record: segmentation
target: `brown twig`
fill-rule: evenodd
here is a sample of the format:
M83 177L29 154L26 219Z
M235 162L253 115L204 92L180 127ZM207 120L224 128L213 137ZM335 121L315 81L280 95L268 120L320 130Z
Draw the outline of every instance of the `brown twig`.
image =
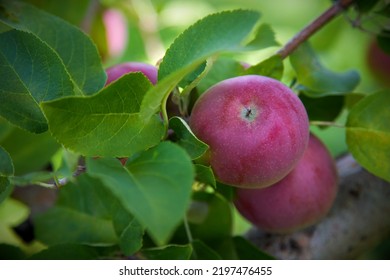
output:
M305 27L298 33L285 45L277 52L283 59L290 55L298 46L304 42L334 18L340 14L346 9L353 4L354 0L340 0L335 2L331 7L310 23Z

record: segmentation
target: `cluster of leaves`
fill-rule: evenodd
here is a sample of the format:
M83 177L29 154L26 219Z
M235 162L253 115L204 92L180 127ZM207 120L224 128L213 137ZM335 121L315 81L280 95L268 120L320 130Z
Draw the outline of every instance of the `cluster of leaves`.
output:
M248 74L258 74L280 79L283 75L283 60L276 55L246 69L238 62L225 54L257 50L277 45L271 28L265 24L259 24L260 15L257 11L237 10L218 13L201 19L178 36L167 51L159 67L159 82L154 86L140 73L127 74L105 88L106 75L96 48L91 39L77 28L63 20L23 2L0 0L0 7L0 134L0 216L6 206L15 201L9 197L15 187L30 184L53 185L60 188L55 206L34 218L35 237L48 248L30 258L100 258L136 256L140 258L173 259L270 258L241 237L233 236L233 221L231 204L232 188L217 183L210 167L202 164L202 157L209 148L194 136L183 118L177 116L167 120L166 103L169 95L180 87L179 99L188 101L193 93L200 94L213 84L229 77ZM359 81L357 72L334 73L323 67L308 43L304 44L289 57L298 81L293 87L300 95L312 120L333 121L345 107ZM376 175L390 181L390 164L386 159L390 158L390 127L387 121L390 96L389 92L379 92L365 97L358 95L359 102L352 102L346 128L349 149L361 164ZM26 257L21 251L3 244L2 251L18 257ZM29 172L31 166L40 167L52 161L51 171ZM16 225L13 219L11 224L0 223L0 232ZM81 162L85 170L81 175L73 176ZM123 166L116 157L129 158ZM0 237L0 242L16 244L5 240ZM25 153L32 155L26 161ZM170 130L174 137L167 137Z

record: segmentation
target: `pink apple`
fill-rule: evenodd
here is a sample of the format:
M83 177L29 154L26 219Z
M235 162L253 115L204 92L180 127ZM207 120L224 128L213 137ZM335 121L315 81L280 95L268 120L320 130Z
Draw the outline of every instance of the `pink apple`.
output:
M291 171L303 154L308 142L309 134L308 116L303 105L294 92L277 80L257 75L246 75L225 80L210 88L198 99L193 108L189 123L195 135L201 140L208 144L210 148L210 164L218 181L233 186L251 188L263 188L275 183L283 178Z
M258 227L268 232L285 233L291 232L311 225L317 222L326 215L332 205L335 198L338 187L338 178L334 161L327 149L321 141L311 134L308 146L302 158L292 172L280 181L270 187L263 189L237 189L234 203L239 212L252 223Z
M141 72L150 80L152 84L156 84L157 82L157 77L158 71L156 67L152 65L146 63L138 62L126 62L124 63L118 64L106 69L107 77L106 86L115 80L116 80L122 76L127 73L134 72Z
M106 32L108 52L110 57L116 57L122 54L127 44L128 36L127 24L127 20L119 10L111 9L107 9L103 14L103 22L105 26Z

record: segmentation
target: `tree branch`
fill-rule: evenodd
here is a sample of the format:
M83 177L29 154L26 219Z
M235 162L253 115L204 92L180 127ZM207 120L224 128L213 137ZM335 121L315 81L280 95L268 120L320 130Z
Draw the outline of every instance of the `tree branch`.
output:
M312 22L305 27L297 34L284 46L277 52L283 59L290 55L296 48L319 30L334 18L340 14L351 5L353 4L354 0L338 0L327 10Z
M366 171L354 161L353 157L349 155L338 160L337 165L340 177L339 191L333 207L327 216L319 223L309 228L287 235L270 234L254 228L247 233L246 237L263 250L280 259L353 259L358 258L364 253L371 249L390 235L390 184Z

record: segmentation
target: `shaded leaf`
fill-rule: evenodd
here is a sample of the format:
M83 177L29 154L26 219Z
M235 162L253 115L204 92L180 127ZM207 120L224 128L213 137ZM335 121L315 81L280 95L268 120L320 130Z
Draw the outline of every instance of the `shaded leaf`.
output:
M59 142L69 149L87 156L108 156L125 157L154 146L158 144L166 132L163 125L157 114L147 122L140 118L139 111L142 98L146 91L152 86L148 79L141 73L131 73L123 76L97 94L89 97L70 97L41 104L49 122L50 130Z
M89 95L98 91L105 85L106 76L97 50L91 39L84 33L80 30L62 19L38 9L31 5L20 1L4 0L0 0L0 21L9 26L16 29L29 32L47 44L57 55L62 61L75 87L76 93Z
M305 92L305 94L315 97L330 95L337 95L349 93L353 91L360 81L360 77L356 71L350 71L343 73L334 73L323 66L308 43L302 44L302 45L290 55L290 61L296 73L299 84L298 89Z
M193 249L192 256L191 254L191 259L196 260L220 260L222 259L220 255L215 251L200 240L194 240L191 244Z
M61 206L56 206L35 218L36 233L37 239L48 245L52 245L66 243L75 243L105 246L118 243L118 240L113 228L111 220L97 217L69 208Z
M113 222L114 228L116 233L119 238L119 245L121 249L124 254L129 256L141 249L144 232L144 228L134 217L131 213L130 213L117 201L114 207Z
M50 247L44 250L29 257L30 260L95 260L99 257L95 249L89 246L76 244L58 244Z
M195 164L196 170L196 177L197 181L198 181L216 188L216 182L214 174L211 167L199 164Z
M14 167L12 161L12 160L9 154L4 148L0 146L0 177L2 176L7 177L5 176L10 176L14 175Z
M202 156L208 149L208 145L203 142L196 137L191 130L187 123L182 118L176 117L172 117L169 122L169 126L175 133L175 142L183 148L189 155L192 159L196 159Z
M192 252L192 247L189 245L171 245L160 248L155 248L145 249L141 251L142 256L146 259L153 260L189 260Z
M205 77L201 80L197 86L198 92L201 94L212 86L221 81L230 78L235 77L243 73L243 67L240 63L235 60L227 58L221 57L215 61Z
M87 171L93 176L101 179L105 185L119 200L123 206L135 216L138 221L145 226L155 241L159 244L165 243L183 217L190 201L191 189L194 178L194 172L192 163L186 152L176 145L169 142L164 142L128 160L124 169L116 159L107 159L87 160Z
M233 242L239 259L242 260L271 260L275 259L275 258L268 254L260 250L254 245L244 238L239 236L235 236L237 237L233 237Z
M312 97L301 94L298 96L304 105L310 120L319 121L333 121L338 117L342 110L344 106L344 96L340 95L335 95L319 97Z
M0 81L0 115L16 125L20 127L35 133L41 133L47 130L47 122L39 106L40 101L50 100L69 95L73 95L73 87L70 78L58 56L45 44L32 34L15 30L12 30L4 33L0 33L0 74L2 78Z
M275 55L257 64L250 67L246 70L244 72L245 75L255 74L256 75L266 76L272 78L279 80L282 78L284 69L283 63L283 59L279 55Z
M13 245L5 244L0 244L0 260L21 260L26 259L27 256L26 255L19 247Z
M213 248L210 244L214 245L220 242L223 237L231 236L232 230L232 215L231 208L229 202L225 198L220 195L216 193L197 192L193 194L192 203L202 204L207 209L203 218L203 219L194 220L190 221L190 228L194 239L199 239L201 240Z
M0 145L5 148L10 155L12 159L15 171L15 175L22 175L28 173L42 170L43 167L49 163L52 157L60 147L60 146L48 132L39 134L34 134L18 128L14 127L0 142Z
M390 124L388 120L390 119L390 113L389 109L390 103L390 93L388 90L369 95L356 104L351 110L347 120L346 140L349 150L357 161L370 172L390 182Z

